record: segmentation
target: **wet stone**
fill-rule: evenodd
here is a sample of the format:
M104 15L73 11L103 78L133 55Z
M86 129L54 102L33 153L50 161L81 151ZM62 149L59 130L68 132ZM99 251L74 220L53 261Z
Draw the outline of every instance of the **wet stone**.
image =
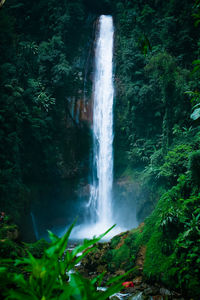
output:
M160 288L160 294L164 296L171 296L171 292L167 289L164 288Z

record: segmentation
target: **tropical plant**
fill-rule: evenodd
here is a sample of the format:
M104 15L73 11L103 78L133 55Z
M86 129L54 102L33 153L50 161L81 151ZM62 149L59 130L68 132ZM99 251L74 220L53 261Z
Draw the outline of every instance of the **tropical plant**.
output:
M40 299L44 300L51 299L53 300L76 299L86 300L91 299L106 299L111 295L118 291L122 287L120 279L124 276L119 276L107 282L107 286L109 286L105 292L98 292L96 288L102 281L104 273L91 280L82 277L76 270L76 265L91 251L95 249L95 244L109 232L114 226L98 237L95 237L91 240L84 240L83 244L78 245L71 251L67 250L67 248L69 237L74 225L72 225L61 239L51 232L49 232L49 235L51 242L50 246L45 250L43 256L40 258L36 258L28 251L28 257L19 258L14 260L4 260L1 269L0 267L1 286L5 299L28 299ZM9 272L9 269L13 263L15 267L21 267L22 271L21 274Z

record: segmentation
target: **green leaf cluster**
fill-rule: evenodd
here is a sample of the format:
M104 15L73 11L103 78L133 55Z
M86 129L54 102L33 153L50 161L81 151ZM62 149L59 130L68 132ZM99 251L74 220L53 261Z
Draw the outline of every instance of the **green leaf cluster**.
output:
M72 225L63 237L59 238L51 232L48 233L51 240L49 247L45 249L41 258L36 258L29 252L27 257L18 258L14 260L4 260L0 269L1 285L5 299L47 299L86 299L106 299L111 295L121 289L121 282L122 276L117 277L109 281L107 284L109 286L105 292L98 292L96 286L100 285L103 277L104 273L92 280L83 278L76 270L76 266L87 254L95 249L95 244L110 231L113 227L103 234L91 240L84 240L83 244L77 246L71 251L67 249L69 237L74 225ZM9 272L8 265L13 264L16 266L20 266L23 271L22 273Z

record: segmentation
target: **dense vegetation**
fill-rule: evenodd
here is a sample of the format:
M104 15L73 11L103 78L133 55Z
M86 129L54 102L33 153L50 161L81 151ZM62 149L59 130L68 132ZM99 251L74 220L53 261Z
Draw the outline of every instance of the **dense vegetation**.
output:
M43 254L38 257L33 256L30 250L26 250L23 257L18 257L18 259L8 261L4 260L0 268L1 288L0 297L6 296L6 299L11 299L16 300L27 299L53 299L57 300L74 299L81 299L86 300L90 299L105 300L110 296L121 288L121 281L129 272L125 275L116 277L107 282L108 288L106 291L100 292L97 291L96 286L100 286L104 273L98 276L91 281L82 277L74 268L88 253L95 249L95 244L110 231L110 229L104 234L89 241L85 240L83 244L76 247L71 251L67 250L68 241L73 225L72 225L62 238L58 238L57 236L50 232L49 233L51 244L43 246ZM38 245L34 245L34 249L38 249Z
M142 245L146 247L146 253L143 274L147 280L163 282L169 287L182 289L184 296L194 296L197 300L200 294L199 275L199 268L200 208L199 204L200 180L200 166L199 103L199 47L200 39L198 26L199 22L199 1L170 1L166 4L162 1L149 1L133 3L129 1L116 3L116 29L118 33L116 37L116 80L117 92L115 114L116 123L115 151L116 161L115 168L117 177L130 177L132 182L137 182L140 187L137 195L138 207L138 217L140 221L152 211L152 215L146 219L143 231L130 234L121 250L111 250L109 258L110 265L115 265L134 263L137 257L136 253ZM126 260L124 253L125 248L133 249L130 252L126 251ZM120 259L116 263L116 255Z
M63 206L67 196L88 178L90 135L88 123L80 120L80 112L77 108L83 98L91 99L91 74L95 20L100 13L110 13L114 16L115 30L115 84L116 88L115 111L115 181L125 177L137 186L137 216L139 221L150 215L146 220L142 230L131 231L122 246L114 247L120 243L119 236L111 242L111 248L105 257L109 262L107 269L112 272L123 267L125 271L134 266L139 249L144 246L146 250L143 273L145 279L151 282L163 282L167 287L180 289L184 295L198 299L200 292L199 282L200 222L200 100L199 88L200 66L199 1L177 0L163 1L159 0L117 1L112 0L98 1L87 0L49 1L43 0L38 2L7 0L0 3L0 51L0 176L1 210L12 216L25 237L31 237L32 223L30 215L31 211L42 211L43 220L49 216L51 220L63 214ZM13 259L26 254L14 242L8 232L16 232L16 225L9 225L1 233L1 256L5 257L9 251ZM70 192L62 192L62 185L68 185ZM56 214L54 202L58 198L58 210ZM28 263L35 262L31 254ZM19 277L18 281L25 284L24 278ZM61 192L65 197L58 197ZM46 257L42 261L47 264ZM77 109L72 110L73 104Z
M1 210L11 214L22 227L28 226L31 233L31 226L30 211L35 210L44 212L42 218L56 218L55 198L59 198L59 188L62 180L68 181L80 176L83 171L83 161L88 159L88 128L83 128L84 124L80 125L71 112L70 101L73 97L77 100L83 97L83 82L88 50L92 36L93 24L86 11L81 1L61 1L58 8L56 1L42 1L38 3L12 0L6 2L0 11L0 38L1 42L0 49L1 110L0 114L1 130L0 136L1 194Z
M186 171L189 153L198 149L198 139L189 146L198 130L199 120L192 120L190 116L197 99L191 103L188 91L199 91L199 72L192 72L193 68L192 62L198 59L199 51L199 31L194 25L194 19L191 15L195 13L195 5L190 1L171 1L167 4L160 1L146 1L144 5L137 3L132 4L127 1L117 4L116 44L116 78L117 94L115 114L117 135L115 139L116 175L121 175L125 170L133 172L135 179L142 183L140 198L145 198L145 203L141 201L141 207L138 206L138 215L141 220L154 208L157 201L164 189L168 189L175 184L178 175ZM149 206L149 211L144 212L142 206ZM140 50L149 52L144 56ZM123 154L124 160L120 159Z

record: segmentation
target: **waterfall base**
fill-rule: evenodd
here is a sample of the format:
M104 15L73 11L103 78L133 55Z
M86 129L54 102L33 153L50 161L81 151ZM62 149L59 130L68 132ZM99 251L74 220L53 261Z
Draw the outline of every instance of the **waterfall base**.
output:
M87 239L91 239L95 236L96 237L102 234L107 231L111 226L112 228L112 224L106 224L99 222L100 223L88 224L82 224L75 227L72 232L71 237L73 239L80 240ZM119 234L122 232L126 231L127 229L117 226L115 226L110 232L106 234L106 236L101 240L105 241L110 239L114 236Z

